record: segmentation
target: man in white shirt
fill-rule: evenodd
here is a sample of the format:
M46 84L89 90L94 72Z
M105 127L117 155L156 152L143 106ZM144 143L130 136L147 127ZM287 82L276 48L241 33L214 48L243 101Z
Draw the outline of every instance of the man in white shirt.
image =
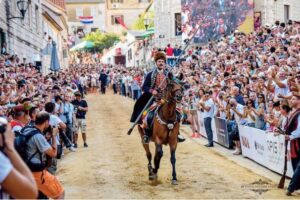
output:
M238 104L235 98L231 98L233 99L230 99L230 106L231 108L230 113L231 117L233 114L235 122L238 124L243 124L245 123L245 119L243 119L244 109L244 107L240 104ZM236 146L236 149L234 153L232 154L236 155L240 155L241 153L241 146L240 144L238 131L237 130L237 134L234 134L231 139L235 142Z
M278 95L287 96L289 92L288 81L286 78L286 73L283 71L279 72L279 76L277 78L275 70L274 72L273 70L270 77L269 76L268 89L270 90L274 90L274 96L277 100L278 96Z
M211 98L211 93L206 91L204 94L204 98L202 99L205 101L201 101L199 104L200 106L203 110L204 124L207 135L208 140L208 144L204 146L209 147L213 147L213 135L211 123L212 119L214 115L214 103L212 99Z

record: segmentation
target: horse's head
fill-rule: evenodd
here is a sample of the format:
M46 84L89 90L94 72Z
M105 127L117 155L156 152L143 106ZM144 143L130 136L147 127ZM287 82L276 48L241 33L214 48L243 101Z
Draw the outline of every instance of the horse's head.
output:
M169 73L168 76L167 83L166 96L166 100L171 102L173 101L177 103L181 102L183 97L183 84L179 77L174 77L172 73Z

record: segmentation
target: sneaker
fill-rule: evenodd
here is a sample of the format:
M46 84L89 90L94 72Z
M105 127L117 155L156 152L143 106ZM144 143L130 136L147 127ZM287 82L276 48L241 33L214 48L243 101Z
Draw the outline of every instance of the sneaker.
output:
M84 147L87 148L88 147L87 143L84 143Z
M68 148L69 150L69 151L73 152L77 152L76 151L75 147L72 147L72 146ZM75 146L75 145L74 144L74 146Z
M215 145L211 144L206 144L205 147L213 147Z
M182 135L178 135L178 137L177 138L179 143L184 142L186 140Z
M149 136L148 135L144 135L142 139L142 143L145 144L149 144L150 140Z
M74 144L73 147L76 148L77 148L77 144Z
M233 155L241 155L241 150L237 149L233 152Z

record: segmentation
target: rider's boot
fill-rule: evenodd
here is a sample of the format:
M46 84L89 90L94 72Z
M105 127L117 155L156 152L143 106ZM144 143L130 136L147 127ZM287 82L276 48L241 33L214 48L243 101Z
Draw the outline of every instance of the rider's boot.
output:
M179 131L177 138L179 143L184 142L186 140L180 133Z

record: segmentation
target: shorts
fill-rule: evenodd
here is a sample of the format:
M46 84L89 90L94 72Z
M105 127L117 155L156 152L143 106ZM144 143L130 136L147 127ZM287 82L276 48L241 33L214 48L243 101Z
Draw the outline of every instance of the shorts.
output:
M193 115L197 115L197 110L190 110L190 114Z
M96 87L97 85L96 80L92 79L91 82L91 87Z
M53 199L57 199L59 197L64 193L64 189L61 184L55 176L51 174L46 170L41 171L43 172L32 172L35 180L37 184L38 188L38 190L42 192L43 194L49 198Z
M75 133L78 134L80 128L81 132L82 133L86 133L86 119L76 119L75 125L76 129L75 128Z

